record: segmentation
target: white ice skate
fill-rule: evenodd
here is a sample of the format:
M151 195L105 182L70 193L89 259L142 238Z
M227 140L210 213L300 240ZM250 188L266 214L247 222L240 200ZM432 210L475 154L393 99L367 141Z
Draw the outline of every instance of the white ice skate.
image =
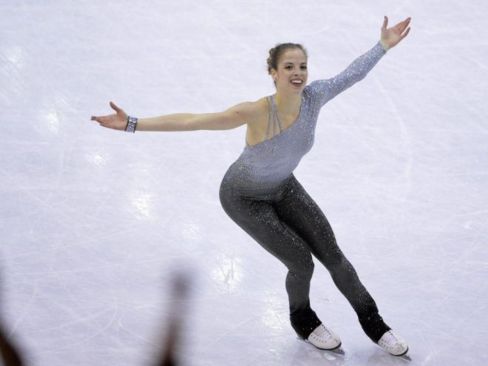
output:
M307 341L314 345L316 347L320 349L327 350L332 350L337 348L341 346L341 341L339 337L330 329L321 324L311 333L307 339Z
M408 346L405 340L400 337L396 335L390 330L383 335L378 342L378 345L386 351L395 356L401 356L405 355L408 351Z

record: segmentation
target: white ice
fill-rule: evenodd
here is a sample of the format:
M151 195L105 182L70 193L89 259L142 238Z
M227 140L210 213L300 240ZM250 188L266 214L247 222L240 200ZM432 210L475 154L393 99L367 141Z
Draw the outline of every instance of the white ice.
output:
M1 312L9 335L25 348L31 366L86 365L120 366L149 365L158 351L171 298L167 298L167 281L176 267L190 268L195 277L184 334L183 365L308 365L434 365L488 365L487 279L488 197L488 2L480 0L345 1L198 0L164 1L67 1L1 0L0 5L0 212ZM310 80L332 77L377 42L385 13L393 24L411 15L412 33L397 47L391 50L364 80L329 103L320 114L314 147L294 173L328 216L339 243L375 299L385 320L410 343L410 360L387 355L364 335L350 306L334 286L327 271L317 263L311 294L312 304L321 319L342 336L344 354L320 351L297 339L288 321L284 266L266 252L226 216L218 201L218 187L226 170L244 148L244 130L128 134L99 127L89 116L111 113L107 102L113 100L131 114L140 117L179 112L210 112L275 93L265 65L268 49L282 41L303 42L309 51Z

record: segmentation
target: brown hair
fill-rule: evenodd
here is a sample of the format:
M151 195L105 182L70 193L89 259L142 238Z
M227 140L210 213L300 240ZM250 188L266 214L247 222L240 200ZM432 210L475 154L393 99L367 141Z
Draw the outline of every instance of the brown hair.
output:
M273 69L277 70L279 60L282 55L286 50L291 49L300 49L304 53L307 58L308 56L307 51L301 44L293 43L282 43L277 45L273 48L269 50L269 56L267 60L268 73L271 74L271 70Z

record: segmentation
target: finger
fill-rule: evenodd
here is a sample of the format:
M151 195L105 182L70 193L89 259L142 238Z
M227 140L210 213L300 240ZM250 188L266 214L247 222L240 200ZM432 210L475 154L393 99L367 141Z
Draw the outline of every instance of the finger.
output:
M388 20L387 16L384 16L384 19L382 27L383 30L386 30L388 24Z
M98 117L94 116L93 118L92 116L92 120L93 120L99 123L104 123L108 122L108 121L106 116Z
M102 121L102 117L92 116L91 119L93 121L97 121L95 122L101 123Z
M112 109L114 109L117 113L122 112L122 109L120 108L111 101L110 100L110 105Z
M401 35L401 39L405 38L408 34L411 28L410 27L408 28L407 29L403 35Z
M411 20L410 16L409 18L406 19L400 23L398 24L401 25L401 31L403 32L408 26Z

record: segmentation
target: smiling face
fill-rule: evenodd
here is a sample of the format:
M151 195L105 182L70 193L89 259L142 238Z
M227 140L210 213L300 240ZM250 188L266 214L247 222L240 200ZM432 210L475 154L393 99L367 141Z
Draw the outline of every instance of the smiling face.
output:
M290 48L285 50L279 58L277 64L277 69L271 69L271 75L275 83L277 90L283 92L291 92L300 93L306 85L308 75L307 66L307 57L303 51L299 48Z

